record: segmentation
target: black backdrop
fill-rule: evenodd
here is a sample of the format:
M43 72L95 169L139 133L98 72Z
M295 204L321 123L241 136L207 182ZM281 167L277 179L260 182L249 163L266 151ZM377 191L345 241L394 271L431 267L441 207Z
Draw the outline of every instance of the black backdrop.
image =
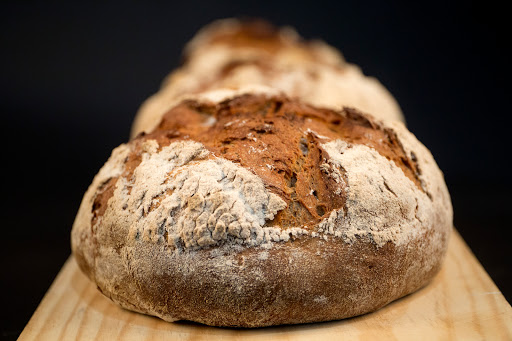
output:
M132 119L142 101L157 90L163 76L179 65L181 48L200 27L214 19L235 16L264 17L275 23L293 25L307 38L322 38L342 51L349 62L359 64L367 75L375 76L395 95L405 113L410 130L430 149L444 173L453 199L456 226L509 301L512 297L509 249L510 226L508 219L511 184L506 163L509 153L509 87L510 68L506 48L510 41L506 34L506 10L489 4L430 2L424 4L372 1L354 3L310 1L258 2L188 0L171 3L127 2L96 4L73 3L3 2L0 11L0 38L2 165L8 177L2 179L1 247L1 329L3 338L16 338L70 253L69 232L83 194L94 176L114 147L127 140Z

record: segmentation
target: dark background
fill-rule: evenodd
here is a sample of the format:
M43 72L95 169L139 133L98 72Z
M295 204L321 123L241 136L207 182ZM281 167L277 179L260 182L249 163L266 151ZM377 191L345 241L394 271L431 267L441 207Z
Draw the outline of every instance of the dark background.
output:
M342 51L349 62L359 64L367 75L375 76L394 94L404 111L410 130L430 149L444 173L453 201L456 226L480 261L510 302L512 295L509 213L511 182L506 162L509 157L510 55L506 50L511 41L504 31L508 20L505 9L488 2L484 4L435 2L424 4L372 1L354 4L292 1L278 3L186 0L173 3L126 2L105 4L17 2L2 2L0 10L0 88L2 147L2 165L8 177L2 179L1 241L0 254L2 260L0 316L2 337L14 339L20 333L69 254L69 233L83 194L113 148L128 139L132 119L142 101L155 92L164 76L179 64L181 49L199 28L213 19L236 16L263 17L275 23L294 25L305 38L322 38Z

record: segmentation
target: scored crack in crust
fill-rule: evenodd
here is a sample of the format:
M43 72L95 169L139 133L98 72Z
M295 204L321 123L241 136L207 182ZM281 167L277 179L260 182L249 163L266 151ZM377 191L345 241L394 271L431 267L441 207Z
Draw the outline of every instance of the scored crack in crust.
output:
M365 112L370 112L379 118L403 121L401 110L392 95L374 78L365 76L357 66L345 62L340 52L322 41L305 41L291 28L277 28L264 21L251 21L223 20L212 24L202 29L185 48L185 61L183 65L168 76L157 93L144 102L136 116L132 128L132 138L139 133L152 131L165 112L182 100L182 96L222 88L235 89L253 84L273 87L312 105L340 110L345 106L355 107Z
M73 227L72 248L79 265L105 295L125 308L157 316L169 321L187 319L211 325L252 327L340 319L372 311L423 286L437 273L446 250L452 222L451 202L442 175L431 155L401 123L384 123L353 109L338 111L320 109L290 98L271 89L250 89L234 91L215 91L185 100L167 112L154 130L118 147L96 177L85 195Z

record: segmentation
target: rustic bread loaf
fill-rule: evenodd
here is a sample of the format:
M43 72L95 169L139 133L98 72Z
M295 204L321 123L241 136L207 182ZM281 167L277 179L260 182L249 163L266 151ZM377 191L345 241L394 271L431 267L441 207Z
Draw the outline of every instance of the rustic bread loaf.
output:
M147 100L139 109L132 128L132 137L141 132L150 132L160 120L163 114L181 100L181 96L219 88L230 88L235 89L245 85L256 84L273 87L281 90L292 97L297 97L308 104L340 110L344 106L355 107L383 119L403 120L402 112L392 95L374 78L364 76L357 66L345 62L341 54L335 49L320 41L303 41L292 28L279 29L265 22L257 21L243 23L233 19L215 22L201 30L187 46L185 50L185 63L165 80L159 92Z
M424 286L440 269L452 226L451 202L442 174L429 151L399 122L383 122L349 107L339 111L313 107L269 88L251 87L234 91L222 90L191 96L168 111L154 130L116 148L85 194L72 230L72 250L80 267L105 295L124 308L156 316L168 321L189 320L216 326L255 327L334 320L371 312Z

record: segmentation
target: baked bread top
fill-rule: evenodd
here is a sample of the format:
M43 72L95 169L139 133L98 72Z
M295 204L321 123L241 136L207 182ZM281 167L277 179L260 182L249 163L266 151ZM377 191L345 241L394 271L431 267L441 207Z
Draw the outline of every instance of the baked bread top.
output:
M339 111L317 108L288 97L275 89L250 87L236 91L220 90L190 97L167 112L154 130L116 148L96 177L85 195L73 227L72 248L79 265L105 295L126 308L157 316L169 321L186 319L212 325L249 327L339 319L372 311L425 285L439 269L447 244L452 224L451 202L442 175L429 151L399 122L383 122L349 107Z
M334 67L342 67L346 63L341 53L333 47L320 40L305 40L291 27L277 27L262 19L255 19L242 21L237 19L224 19L215 21L201 29L186 46L184 50L184 60L188 61L199 58L203 58L202 54L206 51L226 49L237 53L230 52L235 59L238 53L252 57L269 58L276 58L300 65L304 63L310 63L328 65Z
M173 247L193 247L214 245L231 237L239 238L249 246L277 240L288 240L287 233L323 234L330 233L349 242L357 237L367 237L380 247L387 242L400 243L411 234L420 233L424 214L450 217L449 197L442 176L430 154L400 123L384 123L354 109L346 108L340 112L317 108L288 98L272 89L252 88L239 91L215 91L184 101L166 113L155 130L119 147L95 181L91 211L87 212L88 219L82 223L93 226L101 219L116 218L122 211L141 222L129 222L133 235L163 239ZM175 215L167 217L169 200L173 201ZM418 225L416 229L402 230L405 224ZM239 188L232 188L235 177ZM270 239L268 233L280 235Z
M182 96L222 88L236 89L249 85L260 85L272 87L282 91L289 96L313 105L339 110L346 106L355 107L365 112L372 112L377 118L403 121L401 110L392 95L374 78L365 76L358 67L345 61L339 51L321 41L305 41L292 28L277 28L264 21L244 22L231 19L216 22L202 29L185 48L185 63L165 79L159 92L144 102L136 116L132 129L132 137L141 132L151 132L160 120L161 116L177 103L182 100Z

